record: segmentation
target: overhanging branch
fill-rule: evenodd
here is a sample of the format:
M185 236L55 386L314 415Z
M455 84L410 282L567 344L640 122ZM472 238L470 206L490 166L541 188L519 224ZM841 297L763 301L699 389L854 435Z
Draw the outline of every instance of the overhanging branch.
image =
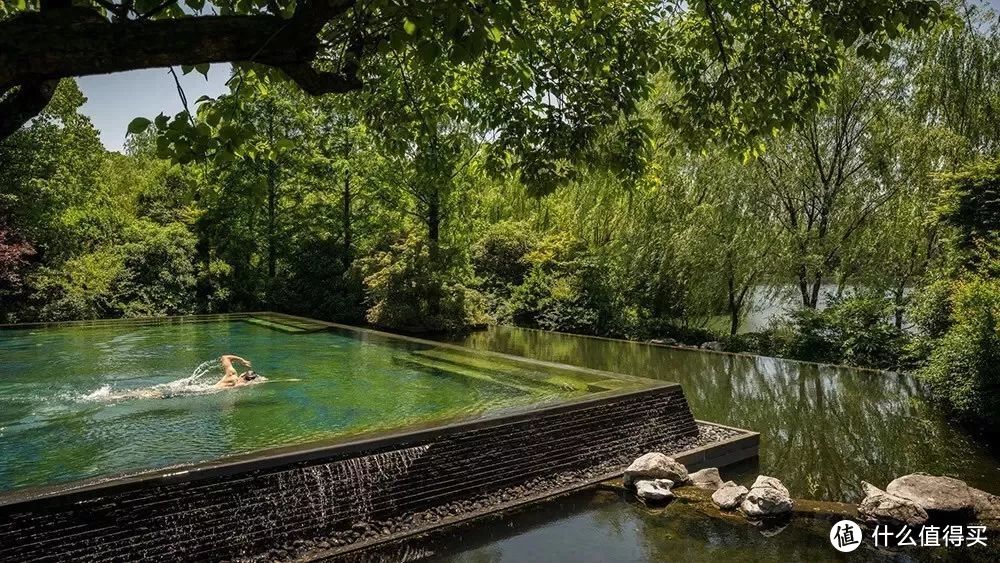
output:
M8 93L0 102L0 140L9 136L19 129L22 125L40 113L50 101L58 84L58 79L36 82L29 82Z
M254 62L279 68L311 94L342 92L360 88L356 63L338 72L317 71L311 65L321 44L317 35L324 25L350 11L356 0L301 1L294 15L289 20L271 14L191 17L157 20L108 21L92 10L79 8L39 13L25 13L0 23L0 93L16 88L0 104L0 140L44 108L41 86L62 78L179 65L230 62Z

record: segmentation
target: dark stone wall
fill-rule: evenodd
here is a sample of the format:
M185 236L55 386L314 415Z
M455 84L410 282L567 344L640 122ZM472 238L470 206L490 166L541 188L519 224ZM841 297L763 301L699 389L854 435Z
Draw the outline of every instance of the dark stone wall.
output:
M125 487L110 487L54 498L38 499L0 507L0 561L48 561L216 560L256 556L299 539L341 535L362 522L376 522L511 488L545 475L563 471L584 471L633 458L668 439L698 435L698 429L679 386L668 386L493 420L465 423L371 443L367 449L333 447L321 456L276 466L250 461L238 473L171 484L158 479Z

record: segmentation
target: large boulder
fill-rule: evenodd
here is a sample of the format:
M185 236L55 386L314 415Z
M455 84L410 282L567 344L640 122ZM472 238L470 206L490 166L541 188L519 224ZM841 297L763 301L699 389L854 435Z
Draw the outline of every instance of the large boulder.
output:
M723 483L717 468L707 468L689 474L690 484L696 487L713 490L719 489Z
M994 495L981 490L970 487L970 493L973 501L973 505L976 519L983 522L993 523L995 526L1000 524L1000 496Z
M862 481L865 497L858 507L858 513L866 520L871 523L882 523L905 524L911 526L918 526L924 524L928 518L927 512L920 506L912 501L886 492L866 482Z
M727 481L717 490L712 495L712 500L721 510L735 510L749 493L747 488L732 481Z
M675 497L670 488L674 485L674 482L668 479L656 479L652 480L639 480L635 482L636 490L636 496L642 500L645 504L657 504L664 503Z
M788 491L778 479L761 475L757 479L740 505L740 509L748 518L763 518L787 515L792 511L793 503Z
M667 455L657 452L650 452L638 458L624 471L624 483L627 488L639 480L668 479L677 484L687 483L689 477L686 467Z
M896 478L886 488L887 493L913 502L929 513L941 513L951 515L966 513L968 516L973 514L973 500L970 488L964 481L948 477L930 475L922 473L915 473Z

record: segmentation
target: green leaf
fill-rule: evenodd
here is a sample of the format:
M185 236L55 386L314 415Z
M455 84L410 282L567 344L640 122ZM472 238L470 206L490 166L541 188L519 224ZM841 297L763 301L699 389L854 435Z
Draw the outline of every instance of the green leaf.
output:
M144 117L137 117L129 123L127 129L128 133L133 135L137 135L143 133L149 126L152 122L148 119Z
M498 42L502 39L503 35L502 31L496 27L489 28L489 38L494 42Z
M417 24L413 21L408 18L404 18L404 22L403 27L404 31L409 35L413 35L417 30Z
M206 80L208 79L207 74L210 67L210 63L202 63L194 66L195 70L204 76Z

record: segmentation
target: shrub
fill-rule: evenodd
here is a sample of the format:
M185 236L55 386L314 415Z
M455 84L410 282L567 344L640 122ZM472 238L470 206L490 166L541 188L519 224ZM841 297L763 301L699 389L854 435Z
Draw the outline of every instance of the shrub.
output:
M777 322L755 336L743 335L727 340L729 349L817 362L842 364L883 369L894 369L901 366L905 345L908 339L905 333L895 327L892 321L893 303L880 296L866 296L860 295L835 300L824 310L803 309L792 312L788 320Z
M936 343L926 366L918 371L918 376L928 384L935 398L947 406L962 418L969 421L977 420L987 423L995 432L1000 421L1000 282L996 278L975 277L951 283L950 304L950 327Z
M519 222L505 221L490 226L481 239L476 242L472 250L472 262L476 275L480 277L485 288L493 290L504 290L510 286L522 284L532 265L527 256L534 248L534 238L528 226Z
M510 297L502 306L499 313L500 318L518 325L560 331L587 334L608 334L618 323L619 314L613 298L613 293L608 286L605 270L597 259L588 252L582 243L564 235L559 234L546 237L527 257L532 263L532 267L521 284L513 287Z
M366 296L369 306L366 317L372 325L408 332L429 332L458 331L486 324L489 320L483 309L484 303L481 295L461 283L462 271L450 265L454 258L444 249L440 249L436 256L432 256L430 244L418 237L410 236L392 245L389 250L375 253L362 261Z

